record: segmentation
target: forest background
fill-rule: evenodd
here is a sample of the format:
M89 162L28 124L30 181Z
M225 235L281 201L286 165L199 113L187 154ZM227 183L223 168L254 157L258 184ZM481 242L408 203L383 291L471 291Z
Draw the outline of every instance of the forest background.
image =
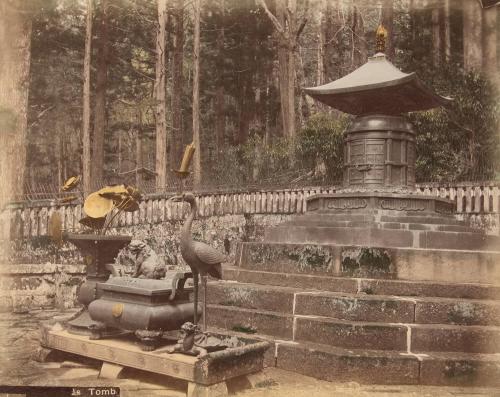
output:
M483 7L478 0L32 0L4 0L0 2L0 104L0 178L9 189L2 201L22 198L24 193L46 186L60 187L69 176L82 175L86 191L110 181L121 180L138 186L146 192L162 192L176 187L178 181L171 170L179 167L185 145L194 141L196 149L190 184L200 191L256 187L290 187L294 185L339 184L342 172L342 133L350 117L311 100L300 87L316 86L340 78L363 64L375 51L375 31L381 22L388 31L386 55L403 72L415 71L424 82L440 94L454 98L451 108L409 114L417 130L417 182L441 182L499 180L499 130L500 110L498 57L500 20L497 7Z

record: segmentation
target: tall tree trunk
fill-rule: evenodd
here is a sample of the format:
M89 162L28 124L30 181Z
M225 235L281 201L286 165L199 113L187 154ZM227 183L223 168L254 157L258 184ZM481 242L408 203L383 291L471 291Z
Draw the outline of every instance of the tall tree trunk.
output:
M144 164L143 155L142 132L142 110L140 107L137 109L136 120L137 120L136 125L137 125L136 130L136 157L135 155L136 163L136 182L135 180L136 185L140 190L143 185L143 170Z
M295 58L297 47L295 34L296 24L296 0L288 0L286 10L290 17L288 22L289 28L289 37L286 49L288 61L288 65L286 70L287 98L287 109L286 113L287 121L287 127L285 131L287 137L294 139L296 134L296 130L295 121L296 117L295 112L295 81L296 75ZM285 21L283 19L283 25L285 25Z
M247 141L249 133L250 125L250 121L252 120L254 113L254 105L252 102L252 95L253 97L252 88L252 79L248 76L244 77L243 85L241 95L241 99L239 109L238 132L238 144L243 144Z
M171 97L172 115L172 143L170 144L171 152L170 158L174 168L179 168L183 149L184 140L183 125L182 108L183 86L184 86L183 73L184 43L184 0L175 0L173 20L175 25L174 29L172 61L172 93Z
M123 137L123 132L121 131L119 131L118 136L118 163L117 167L118 173L119 175L122 171L122 155Z
M309 117L311 112L307 99L306 95L304 91L299 89L298 102L299 100L298 109L299 126L302 126ZM306 85L305 78L304 64L303 62L300 45L296 52L296 59L298 66L296 69L296 75L297 83L298 87L303 87Z
M444 53L446 61L449 61L451 58L451 32L450 28L451 24L450 19L450 4L451 0L444 0L444 19L443 23L444 27Z
M394 60L395 51L394 42L394 15L393 0L382 0L382 23L388 33L386 41L386 55L389 59Z
M61 121L56 121L55 124L54 149L55 154L55 158L57 166L57 171L56 180L57 186L63 186L65 180L64 177L64 160L63 162L64 156L64 128L62 124L63 120Z
M92 188L91 179L91 153L90 130L90 83L91 61L92 28L93 12L93 0L87 0L86 34L85 39L85 47L84 66L83 79L84 83L83 90L83 117L82 138L83 154L82 158L83 184L84 195L86 196L91 193Z
M104 140L106 125L106 99L107 77L108 51L108 24L107 17L108 7L107 0L101 0L100 7L100 17L97 48L97 64L96 81L95 98L94 121L92 148L92 171L91 175L94 182L100 182L103 180L104 158Z
M342 34L340 33L341 23L339 15L340 11L340 0L326 0L325 21L324 25L325 45L323 62L324 68L324 83L334 80L341 77L340 68L341 60L339 48L340 48Z
M483 63L483 71L490 77L495 77L498 79L497 48L497 26L498 28L497 15L498 7L492 7L487 9L483 9L483 48L484 52Z
M327 19L326 10L326 0L320 0L319 5L320 8L318 13L317 28L317 57L316 80L316 85L320 85L325 82L324 73L324 63L325 45L326 39L325 35L326 17Z
M295 64L296 36L298 33L296 30L296 0L276 0L276 17L270 12L264 0L262 0L258 3L263 6L268 16L273 23L278 34L278 55L279 77L280 100L283 132L283 136L294 139L295 135Z
M167 182L167 140L166 117L166 87L165 83L166 77L166 31L167 9L167 0L158 0L158 27L156 39L156 75L154 88L156 104L156 156L155 160L156 186L158 190L165 189Z
M354 42L355 46L355 68L360 66L367 62L367 45L365 35L365 28L363 16L360 9L356 3L354 5L356 11L355 14L356 18L355 23L355 29L353 29L355 38Z
M31 36L32 28L31 15L17 8L23 6L23 2L13 1L0 1L0 8L0 143L0 211L6 202L23 194L26 163L27 119L29 78L31 51Z
M441 10L438 3L432 9L431 13L432 27L432 39L433 59L433 63L434 67L438 67L440 64L443 45L442 46L441 24L440 25L441 17L440 18Z
M464 57L464 68L469 71L474 70L478 71L481 70L482 62L482 16L481 7L478 1L463 0L463 35Z
M218 29L216 43L218 58L217 56L216 65L218 80L216 91L215 104L215 121L216 137L217 159L221 156L223 149L226 144L225 137L226 117L225 112L224 89L224 65L225 53L224 48L225 34L224 29L225 7L225 1L221 0L220 11L221 14Z
M192 111L193 133L193 140L195 149L193 167L193 182L195 188L199 188L201 183L201 155L200 132L199 94L199 87L200 47L200 23L201 5L200 0L194 0L193 4L194 6L194 21L193 66L193 96Z

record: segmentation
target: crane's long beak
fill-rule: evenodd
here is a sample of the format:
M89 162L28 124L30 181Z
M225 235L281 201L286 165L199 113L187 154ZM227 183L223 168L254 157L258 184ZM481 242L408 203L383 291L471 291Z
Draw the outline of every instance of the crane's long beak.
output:
M172 197L168 200L175 202L179 202L183 201L183 199L182 195L177 195Z

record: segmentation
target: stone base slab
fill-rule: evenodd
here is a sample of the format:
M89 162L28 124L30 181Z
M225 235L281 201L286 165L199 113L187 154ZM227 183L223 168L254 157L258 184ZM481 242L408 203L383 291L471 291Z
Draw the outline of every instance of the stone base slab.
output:
M318 194L312 196L307 199L307 212L324 211L341 212L347 210L378 210L402 212L403 211L415 213L426 212L433 212L437 214L452 214L454 209L455 204L450 200L434 196L429 196L407 193L407 194L384 192L355 192L351 193Z
M398 248L357 246L329 244L269 243L256 243L246 242L241 244L235 265L242 269L270 272L314 275L319 276L389 279L438 282L500 284L500 251L488 251Z
M143 352L134 340L126 337L106 340L90 340L85 336L71 334L64 330L54 330L44 326L42 330L41 345L45 348L53 349L99 360L119 366L135 368L188 381L201 385L207 386L219 383L235 377L257 372L263 369L264 352L270 347L268 342L246 339L244 346L211 353L204 357L200 358L179 354L169 354L161 349L151 352Z
M223 271L223 279L245 283L265 284L269 286L277 286L318 290L328 292L376 295L389 295L407 297L434 297L476 299L500 299L500 286L488 284L434 282L430 281L386 280L382 279L337 277L321 275L282 273L244 269L232 266L224 266Z
M500 360L497 355L480 354L434 353L413 354L375 351L363 351L339 349L323 345L309 344L296 344L283 342L278 344L276 349L277 355L277 367L327 381L342 382L352 381L364 384L372 384L389 385L404 384L409 385L416 384L423 385L500 387Z

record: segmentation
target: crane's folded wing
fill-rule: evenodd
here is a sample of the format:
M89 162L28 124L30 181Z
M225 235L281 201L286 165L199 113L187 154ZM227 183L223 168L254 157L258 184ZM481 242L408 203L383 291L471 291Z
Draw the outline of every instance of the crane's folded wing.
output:
M225 262L227 260L225 256L210 246L204 243L195 241L193 244L194 251L200 260L208 265L213 265Z

